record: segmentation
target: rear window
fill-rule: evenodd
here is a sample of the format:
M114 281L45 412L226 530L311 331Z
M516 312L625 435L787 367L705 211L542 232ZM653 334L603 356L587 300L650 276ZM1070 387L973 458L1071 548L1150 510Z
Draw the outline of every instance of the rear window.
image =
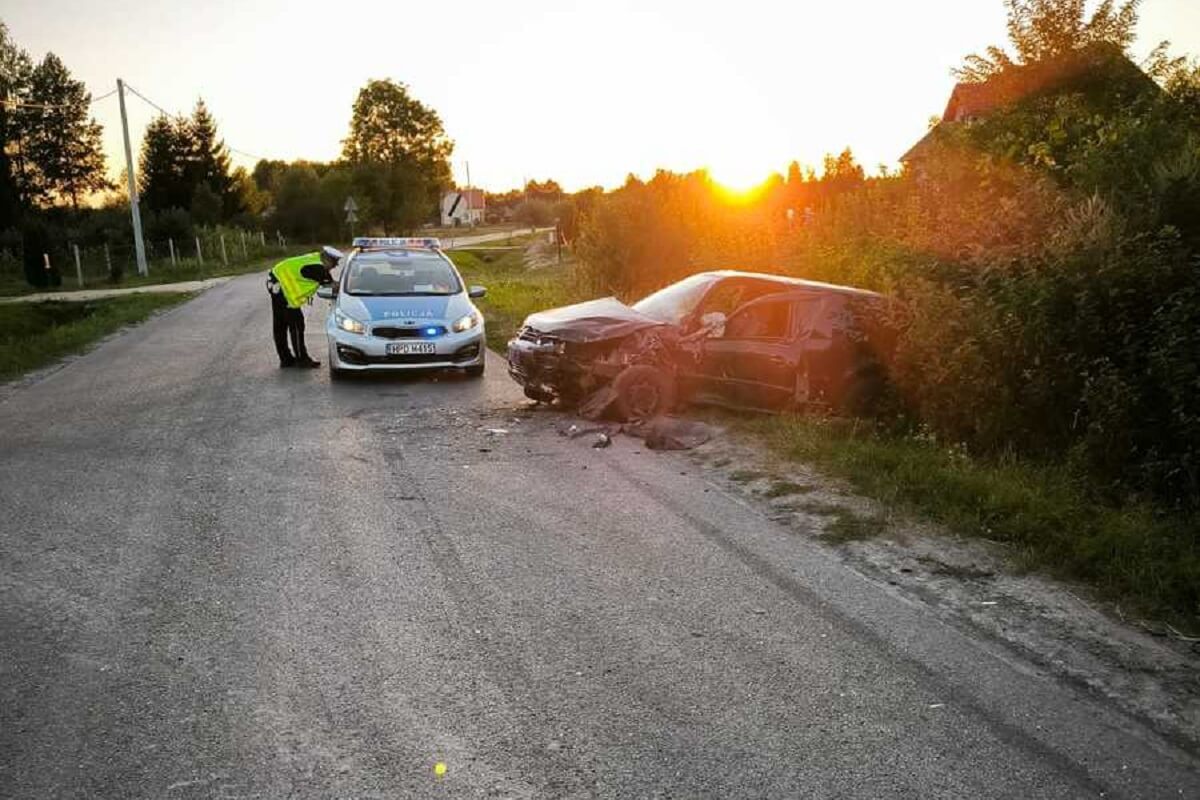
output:
M458 294L462 289L457 276L451 265L435 254L398 252L357 257L351 260L345 282L345 291L351 295L368 296L436 296Z

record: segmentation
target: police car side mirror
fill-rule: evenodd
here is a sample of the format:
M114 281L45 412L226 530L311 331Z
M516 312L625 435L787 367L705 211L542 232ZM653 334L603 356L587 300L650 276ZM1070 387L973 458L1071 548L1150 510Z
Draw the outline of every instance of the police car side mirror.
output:
M469 298L475 299L485 297L487 292L485 287L481 286L470 286L468 293Z
M319 297L326 300L333 300L336 295L336 286L332 285L318 287L316 294Z

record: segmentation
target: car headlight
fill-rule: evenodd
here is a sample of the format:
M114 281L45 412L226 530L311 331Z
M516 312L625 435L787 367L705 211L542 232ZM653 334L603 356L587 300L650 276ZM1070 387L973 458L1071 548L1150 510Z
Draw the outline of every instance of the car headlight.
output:
M480 317L476 312L472 312L458 319L450 326L452 331L458 333L464 332L472 329L478 325L480 321Z
M358 334L365 334L366 330L365 324L345 314L339 310L335 310L334 319L336 326L341 329L348 332Z

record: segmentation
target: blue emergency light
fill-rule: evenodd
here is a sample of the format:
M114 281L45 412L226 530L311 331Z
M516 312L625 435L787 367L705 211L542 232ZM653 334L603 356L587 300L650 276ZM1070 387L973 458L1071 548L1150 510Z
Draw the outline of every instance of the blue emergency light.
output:
M352 242L353 246L360 249L381 249L394 248L417 249L441 249L440 239L433 237L355 237Z

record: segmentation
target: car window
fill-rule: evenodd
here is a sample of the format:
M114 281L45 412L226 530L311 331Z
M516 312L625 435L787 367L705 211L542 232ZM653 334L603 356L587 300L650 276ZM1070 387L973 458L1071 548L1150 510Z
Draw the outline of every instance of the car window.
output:
M798 323L797 327L801 335L813 335L826 338L832 337L833 329L833 321L831 313L836 305L826 298L818 297L807 297L796 301L795 305Z
M728 319L725 326L724 339L782 339L788 337L791 303L784 301L759 303L746 307Z
M350 295L383 296L446 295L458 293L461 289L457 276L449 264L436 255L418 254L389 253L384 256L373 255L367 258L356 258L351 261L345 281L346 290Z

